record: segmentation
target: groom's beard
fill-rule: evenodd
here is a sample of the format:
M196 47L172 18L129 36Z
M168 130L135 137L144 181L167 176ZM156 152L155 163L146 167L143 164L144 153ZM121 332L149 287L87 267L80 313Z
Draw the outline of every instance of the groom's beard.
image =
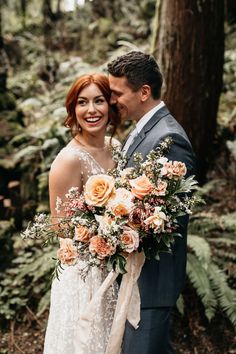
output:
M120 115L121 122L122 121L127 120L129 119L128 114L128 110L126 106L124 106L117 104L116 107L117 110L119 115Z

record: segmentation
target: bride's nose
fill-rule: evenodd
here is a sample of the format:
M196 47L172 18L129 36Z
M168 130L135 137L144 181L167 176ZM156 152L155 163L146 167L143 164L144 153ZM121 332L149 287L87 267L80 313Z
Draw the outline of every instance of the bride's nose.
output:
M88 113L91 113L89 114L96 112L96 110L95 105L93 101L90 101L88 107Z

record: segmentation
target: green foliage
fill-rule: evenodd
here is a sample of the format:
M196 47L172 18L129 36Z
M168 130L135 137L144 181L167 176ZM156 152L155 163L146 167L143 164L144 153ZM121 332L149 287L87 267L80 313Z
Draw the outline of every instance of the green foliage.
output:
M103 63L109 56L121 54L125 51L137 48L148 51L148 41L156 0L129 1L123 0L111 2L115 10L112 14L113 18L106 16L98 18L92 6L95 1L86 1L86 7L77 9L74 13L63 14L61 22L55 23L52 41L54 46L52 53L45 50L40 24L42 20L41 1L32 0L27 4L26 19L26 31L22 32L22 26L19 17L19 1L9 0L3 12L4 32L10 32L15 29L20 49L21 68L17 71L12 65L12 73L8 79L9 90L16 95L18 108L22 109L24 125L23 129L19 111L5 111L1 113L0 134L0 144L11 141L0 153L0 166L14 176L20 175L24 218L31 218L36 210L45 211L48 207L48 188L47 184L49 167L56 154L67 141L68 133L62 126L66 113L62 111L67 90L76 77L85 72L105 69L106 63L101 68L91 68L84 60L90 63ZM205 308L207 318L211 319L217 310L222 309L235 326L235 292L227 284L235 280L236 247L235 234L236 213L219 216L209 213L196 213L192 218L189 228L188 276ZM0 266L4 265L4 271L0 271L0 317L6 320L14 318L23 320L26 304L39 315L48 307L50 293L51 275L54 265L52 258L55 252L51 244L42 250L40 244L23 244L18 235L12 236L12 224L4 221L0 226ZM225 65L224 70L225 82L220 107L218 121L224 126L235 123L235 45L225 51ZM40 76L48 65L52 68L58 68L52 85L42 80ZM227 182L215 178L201 189L204 196L211 191ZM13 95L7 95L6 100L0 98L0 105L14 110L15 102ZM184 310L183 297L180 297L177 304L181 314ZM104 4L98 0L98 11L103 4L108 11L111 3L109 0ZM235 142L229 141L228 148L235 156ZM123 139L124 133L121 128L119 139ZM234 31L230 37L235 41ZM34 99L27 103L23 100ZM122 269L122 258L119 265ZM53 0L52 5L57 3Z
M209 276L212 286L214 292L221 308L226 312L227 316L235 327L236 327L236 294L235 290L230 289L227 283L227 279L224 273L214 264L210 264L209 267Z
M13 243L11 237L11 235L14 229L14 221L12 220L8 221L4 220L6 221L0 221L0 251L1 249L0 256L0 272L5 272L3 271L7 268L10 261L13 256Z
M9 110L14 110L16 106L16 101L14 95L13 96L10 92L6 92L4 93L0 93L0 111Z
M37 314L42 312L49 306L49 293L53 271L55 264L53 257L55 257L55 248L50 245L44 248L35 242L35 244L28 245L19 239L19 235L17 233L15 236L14 258L4 273L0 273L0 312L2 321L1 321L0 325L4 325L4 321L19 317L24 314L25 306L28 306L34 310Z
M188 245L195 253L197 257L201 263L201 266L206 269L207 269L208 263L209 265L211 255L210 246L206 239L203 239L202 237L195 235L189 235L188 238Z
M182 295L181 293L178 299L177 298L176 306L178 310L183 317L184 313L184 300Z
M200 297L205 308L205 313L208 319L211 320L215 313L215 309L217 305L217 302L211 287L207 272L202 265L199 259L194 255L190 253L188 254L187 271L188 277L195 288L197 292L197 293Z
M222 244L222 242L226 245L232 247L232 245L236 246L236 241L220 238L213 238L211 243L211 238L203 238L202 236L189 234L188 237L188 246L191 252L188 252L187 263L187 274L199 297L200 297L205 309L205 314L209 321L213 318L218 308L220 308L226 315L234 326L236 326L236 291L230 288L227 282L227 276L218 266L219 261L218 258L212 256L213 254L220 258L227 258L228 253L221 248L221 254L217 253L215 249L211 250L212 245ZM211 227L207 229L211 231L217 229L218 224L219 222L222 228L222 223L224 219L224 226L226 230L233 230L235 225L232 221L231 217L222 216L221 218L217 218L217 223L211 222L207 225L211 225ZM202 227L206 233L205 227L207 223L205 219L205 223L199 224L199 231ZM196 218L194 227L196 230Z

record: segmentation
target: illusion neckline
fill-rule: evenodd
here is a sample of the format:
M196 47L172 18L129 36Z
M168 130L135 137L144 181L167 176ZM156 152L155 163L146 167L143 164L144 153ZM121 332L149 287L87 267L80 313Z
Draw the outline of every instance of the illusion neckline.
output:
M105 174L106 172L106 171L99 163L92 154L87 151L87 150L82 147L78 145L73 145L75 146L68 146L64 148L80 150L88 155L97 165Z

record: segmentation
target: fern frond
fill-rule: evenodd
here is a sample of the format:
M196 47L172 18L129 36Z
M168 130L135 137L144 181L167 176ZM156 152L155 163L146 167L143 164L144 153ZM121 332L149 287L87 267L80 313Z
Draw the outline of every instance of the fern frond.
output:
M227 279L226 276L223 271L220 270L215 264L211 263L208 269L208 275L212 284L212 286L214 293L215 293L218 300L220 306L227 316L235 328L236 326L236 291L230 288L227 283Z
M181 293L177 300L176 305L177 308L179 312L183 317L184 313L184 301L183 296Z
M234 213L225 214L227 215L222 215L220 219L224 225L224 227L228 230L235 231L236 229L236 212L232 212Z
M208 240L210 243L222 245L223 243L226 246L236 246L236 239L232 239L224 237L212 238L209 237Z
M224 184L226 182L222 179L214 179L204 184L203 186L199 187L199 192L200 190L201 195L206 195L210 192L216 188L216 186L218 187Z
M210 232L219 228L218 224L214 218L215 217L202 217L201 215L195 214L191 216L188 228L190 234L191 233L205 236L206 235L210 233Z
M208 320L211 320L215 314L215 310L217 306L217 300L215 294L211 288L211 284L206 271L203 267L200 260L193 254L189 253L187 256L187 274L197 293L200 297L203 304L205 308L205 314Z
M211 252L209 244L204 238L197 235L189 234L187 240L187 244L190 248L196 255L198 259L202 262L202 265L206 270L208 266L209 265L211 256Z
M40 316L45 310L49 308L50 299L51 289L49 289L40 300L38 305L37 312L37 316Z
M214 255L215 255L220 258L223 259L232 260L230 261L236 262L236 254L232 252L228 252L222 249L214 249Z

